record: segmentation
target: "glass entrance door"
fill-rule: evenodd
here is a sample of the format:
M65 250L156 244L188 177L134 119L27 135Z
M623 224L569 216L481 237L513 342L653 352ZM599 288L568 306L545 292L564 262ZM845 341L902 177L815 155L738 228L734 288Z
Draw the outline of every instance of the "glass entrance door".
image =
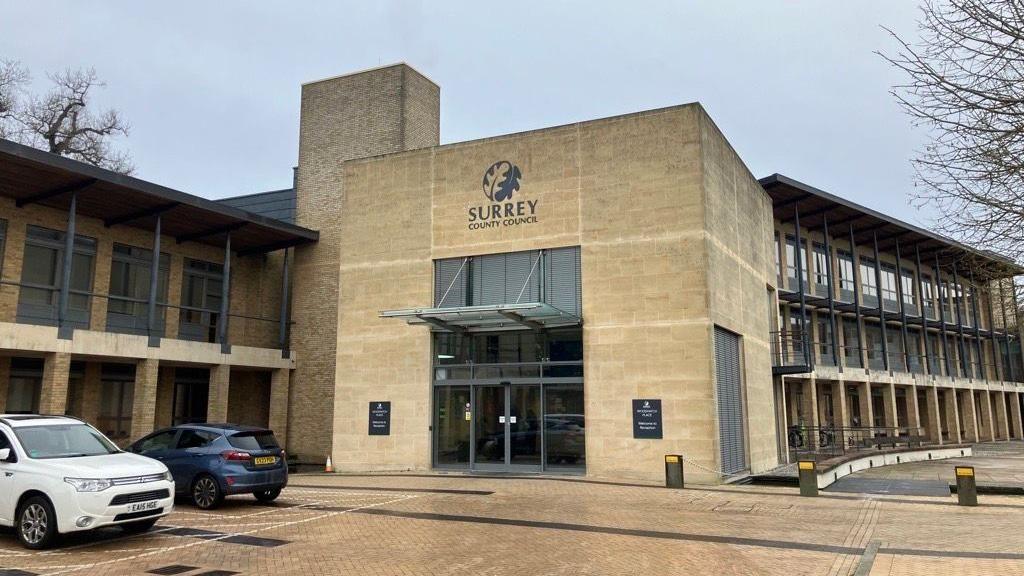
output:
M542 466L542 418L540 385L535 384L475 386L473 391L474 399L473 427L474 431L474 457L471 467L478 470L540 470Z
M475 446L473 464L473 468L482 470L495 469L504 469L506 463L507 441L507 417L506 386L477 386L474 390L475 402L473 418Z

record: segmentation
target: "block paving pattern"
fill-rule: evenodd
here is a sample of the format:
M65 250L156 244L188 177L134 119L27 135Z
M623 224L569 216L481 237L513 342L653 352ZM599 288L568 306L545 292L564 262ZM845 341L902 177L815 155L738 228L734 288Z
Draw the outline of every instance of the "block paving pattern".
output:
M800 498L794 488L750 486L693 486L683 490L578 479L411 475L297 475L275 506L261 506L249 497L231 498L216 512L204 512L182 503L149 534L125 538L116 530L71 536L57 549L38 553L21 549L10 531L0 532L0 575L19 575L266 574L454 575L761 574L875 575L1024 573L1024 553L1018 528L1024 520L1024 497L982 496L979 508L959 508L952 497L879 496L823 493L819 498ZM864 560L874 552L873 565Z

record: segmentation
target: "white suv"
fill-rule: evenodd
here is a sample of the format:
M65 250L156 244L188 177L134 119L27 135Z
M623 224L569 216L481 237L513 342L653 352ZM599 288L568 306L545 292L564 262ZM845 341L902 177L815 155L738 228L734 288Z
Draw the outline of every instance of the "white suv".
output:
M172 477L165 465L155 460L122 451L96 429L81 421L70 417L30 415L0 415L0 525L13 526L22 544L30 549L42 549L52 544L59 534L119 524L127 532L143 532L152 527L159 518L172 512L175 489Z

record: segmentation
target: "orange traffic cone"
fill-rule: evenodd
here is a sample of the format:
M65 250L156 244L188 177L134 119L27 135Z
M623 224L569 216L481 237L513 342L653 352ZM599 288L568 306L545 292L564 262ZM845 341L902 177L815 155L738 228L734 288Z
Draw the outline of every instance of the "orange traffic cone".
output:
M325 468L325 472L328 473L333 473L334 471L332 463L331 457L332 456L328 455L326 461Z

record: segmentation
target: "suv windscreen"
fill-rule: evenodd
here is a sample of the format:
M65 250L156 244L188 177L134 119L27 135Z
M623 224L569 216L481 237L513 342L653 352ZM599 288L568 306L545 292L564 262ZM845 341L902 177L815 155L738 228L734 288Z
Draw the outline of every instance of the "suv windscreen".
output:
M236 449L253 451L279 449L279 444L271 431L257 431L255 432L241 432L227 437L229 443Z
M93 456L117 453L121 451L93 428L84 424L70 424L66 425L47 425L15 428L14 432L27 455L34 459L42 459Z

